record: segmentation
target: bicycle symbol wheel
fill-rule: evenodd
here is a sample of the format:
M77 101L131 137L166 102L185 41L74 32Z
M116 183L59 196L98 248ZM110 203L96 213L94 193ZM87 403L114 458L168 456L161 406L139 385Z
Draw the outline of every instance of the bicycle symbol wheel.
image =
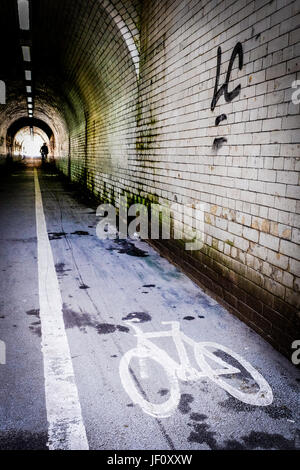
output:
M151 351L144 348L135 348L128 351L121 359L119 368L120 376L123 387L134 403L139 405L143 410L146 413L154 417L165 418L171 416L172 412L177 408L180 400L180 392L178 379L173 366L170 362L169 356L162 351L159 354L155 351ZM149 359L159 364L164 370L167 376L170 386L169 392L170 396L164 403L153 403L149 401L146 394L139 385L136 377L132 374L130 364L134 358L146 360Z
M266 406L272 403L273 399L273 394L269 385L262 375L248 362L236 353L224 346L211 342L202 342L195 345L194 350L196 361L201 370L204 371L208 378L221 387L234 397L247 404L259 406ZM253 393L245 392L229 384L228 382L221 378L221 375L231 374L232 369L235 369L236 373L241 371L231 366L212 352L207 349L209 347L219 351L221 351L235 359L248 373L252 377L259 389L258 391ZM213 369L206 360L206 358L212 359L214 363L222 365L222 369Z
M141 407L145 413L157 418L169 418L179 405L180 399L179 379L187 382L205 378L209 379L237 399L247 404L258 406L266 406L272 403L273 395L270 386L260 373L248 362L239 355L228 348L213 342L205 342L197 343L193 342L194 353L196 362L200 370L193 369L191 365L183 367L172 360L165 351L151 346L140 346L127 351L120 361L119 371L122 384L125 390L133 402ZM163 368L169 383L169 397L162 403L155 403L151 402L131 367L133 359L154 361ZM250 387L241 382L243 372L243 368L254 381ZM217 355L217 351L226 355L225 360Z

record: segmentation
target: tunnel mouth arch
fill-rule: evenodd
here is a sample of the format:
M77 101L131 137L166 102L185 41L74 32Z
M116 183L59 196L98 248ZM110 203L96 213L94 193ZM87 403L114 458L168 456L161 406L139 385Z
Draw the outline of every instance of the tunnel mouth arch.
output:
M10 158L14 158L16 155L16 149L22 150L18 144L16 148L16 137L21 130L28 128L28 136L35 129L40 130L42 135L44 134L48 141L50 148L50 155L54 153L55 143L55 138L54 133L50 126L42 120L37 118L21 117L23 118L18 119L11 124L7 130L6 140L7 146L7 156ZM35 132L39 135L41 133Z
M7 137L9 137L13 139L19 130L25 127L36 127L42 129L47 135L49 139L49 141L54 134L53 131L49 125L42 120L37 118L22 117L17 120L13 122L7 130Z
M13 140L13 159L18 159L22 158L22 160L29 159L41 159L41 148L45 143L47 146L49 151L48 155L52 160L53 154L53 139L49 140L48 136L41 128L37 127L30 128L26 126L19 130L16 134Z

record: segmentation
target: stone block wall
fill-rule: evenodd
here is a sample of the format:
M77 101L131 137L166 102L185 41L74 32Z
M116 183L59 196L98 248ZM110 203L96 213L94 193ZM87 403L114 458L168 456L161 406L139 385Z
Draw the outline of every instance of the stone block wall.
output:
M200 251L187 252L177 240L153 242L160 250L179 264L197 281L215 293L231 310L285 354L290 354L292 341L299 336L300 326L299 310L300 272L299 228L300 110L296 81L300 79L300 3L292 0L206 0L146 0L128 14L130 2L118 2L110 2L129 29L118 28L110 14L97 33L99 45L92 34L85 42L86 55L76 73L76 85L68 90L69 101L76 103L74 116L66 115L70 128L70 160L57 161L60 168L74 180L84 183L98 198L116 201L119 194L128 194L133 200L190 205L202 204L204 212L204 244ZM95 4L90 12L87 7L82 21L82 29L94 30ZM134 61L127 42L128 37L134 40L140 61ZM65 57L67 63L74 59L74 47Z

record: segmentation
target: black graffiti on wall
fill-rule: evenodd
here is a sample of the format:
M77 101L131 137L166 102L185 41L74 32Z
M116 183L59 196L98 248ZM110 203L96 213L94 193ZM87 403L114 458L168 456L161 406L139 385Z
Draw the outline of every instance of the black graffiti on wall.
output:
M240 71L243 66L243 50L242 45L239 41L235 46L232 52L229 63L228 67L225 81L222 86L219 87L219 83L221 68L222 51L220 46L218 47L217 56L217 67L215 85L213 98L211 104L211 111L214 110L220 98L224 95L225 101L230 102L240 94L241 88L240 84L231 91L228 90L229 82L230 82L232 69L235 59L238 58L238 66ZM225 142L227 142L227 139L223 137L219 138L214 139L213 147L217 149ZM216 117L215 124L217 127L222 121L227 120L227 117L224 113Z

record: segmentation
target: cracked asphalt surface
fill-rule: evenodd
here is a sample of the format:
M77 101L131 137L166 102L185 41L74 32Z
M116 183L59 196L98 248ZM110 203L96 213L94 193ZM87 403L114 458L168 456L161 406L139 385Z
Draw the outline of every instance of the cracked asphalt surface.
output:
M62 181L59 175L47 169L38 171L47 226L63 303L64 323L69 344L85 429L90 449L158 449L300 449L299 399L300 371L254 332L207 295L186 276L143 241L101 240L96 236L96 226L99 221L94 208L87 204L76 192L73 186ZM0 449L47 449L48 430L41 339L37 259L37 244L33 168L28 165L1 177L0 200L0 235L1 243L0 262L1 284L0 317L0 339L6 343L7 353L6 364L0 366ZM121 382L119 368L122 356L137 345L134 330L128 320L134 321L143 332L170 331L170 325L162 325L163 321L179 321L180 331L195 342L209 341L225 346L246 360L261 374L271 387L274 399L269 406L249 405L235 398L207 377L192 381L179 381L180 399L170 416L164 418L149 415L128 395ZM164 354L160 362L148 359L144 370L136 357L129 366L139 394L154 403L165 403L170 397L172 384L164 366ZM253 393L258 387L244 369L238 377L228 376L226 380L247 393ZM178 363L178 354L171 337L154 338L152 342ZM197 369L193 348L188 345L186 349L191 365ZM236 367L236 361L220 351L217 356Z

